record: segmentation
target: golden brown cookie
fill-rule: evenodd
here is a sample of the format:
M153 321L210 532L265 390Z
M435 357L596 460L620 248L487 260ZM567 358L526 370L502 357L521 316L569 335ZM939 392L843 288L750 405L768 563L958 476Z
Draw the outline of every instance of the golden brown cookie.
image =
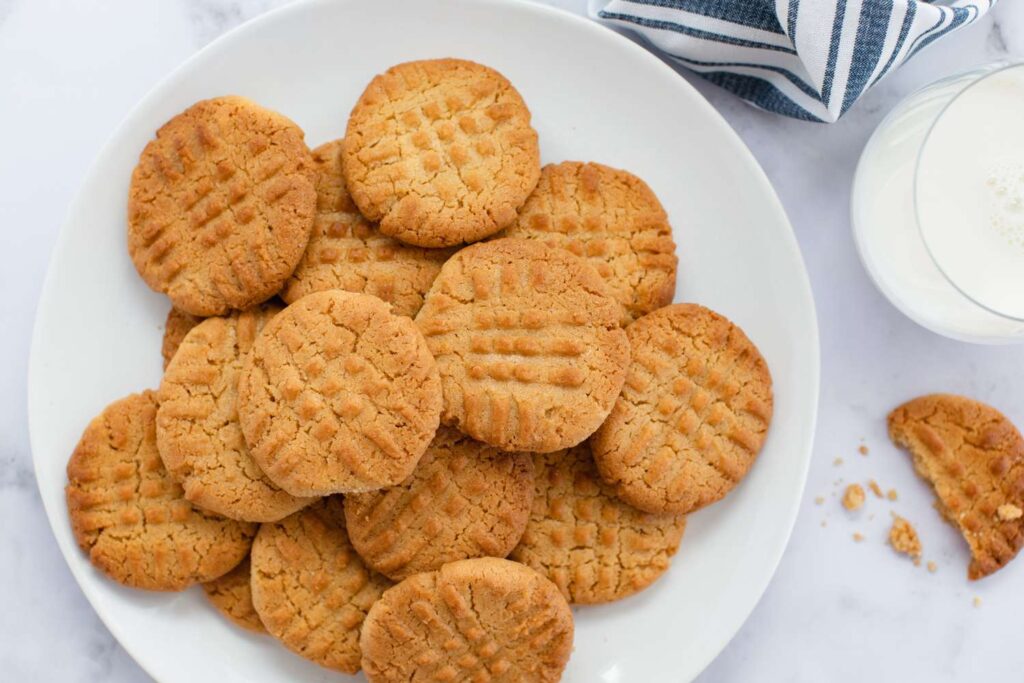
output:
M351 546L345 530L343 506L340 498L331 496L279 522L263 524L252 546L251 588L253 604L266 629L292 651L328 668L355 674L360 667L359 631L368 610L391 584L389 580L367 568Z
M237 405L238 383L243 363L260 331L281 309L275 304L266 304L228 316L208 318L187 334L179 350L165 372L160 389L160 405L157 415L157 444L164 463L172 477L183 485L186 498L197 505L233 519L256 522L277 521L311 503L315 498L292 496L273 483L255 463L245 442L239 422Z
M454 430L442 428L424 454L412 475L399 485L376 491L345 496L345 508L348 532L355 548L371 567L397 581L416 573L435 570L447 562L484 556L505 557L519 541L529 518L534 489L532 460L528 454L502 452L480 443Z
M184 498L182 488L168 475L157 451L155 429L157 394L148 390L113 402L87 426L68 463L66 496L72 528L78 544L97 568L119 583L136 588L164 591L180 591L195 583L211 581L230 571L246 556L256 529L255 525L233 521L195 507Z
M172 306L166 319L161 351L163 359L163 366L165 370L188 332L203 320L203 318L186 313Z
M305 249L312 228L316 201L311 158L301 129L289 119L241 97L231 96L201 101L167 122L143 151L130 181L128 216L128 251L139 273L152 289L168 294L176 308L197 316L220 315L231 309L243 309L274 296L294 269Z
M573 446L588 437L605 419L621 389L629 359L628 340L619 326L620 309L593 268L565 250L551 249L538 242L518 239L501 239L464 248L444 265L416 319L439 365L444 393L444 422L483 442L504 450L548 452Z
M408 245L381 234L378 228L361 215L345 188L341 172L342 140L336 140L313 150L313 159L317 172L317 213L311 238L303 258L280 295L289 303L313 292L334 289L370 294L392 304L393 312L413 317L422 305L423 298L444 262L454 251L450 249L430 249Z
M219 578L202 584L205 593L210 602L226 617L241 628L255 632L264 633L266 630L254 608L252 600L251 585L250 559L248 557L231 571Z
M540 173L537 135L530 123L531 115L524 101L509 81L493 69L465 60L439 59L398 64L372 80L356 104L348 122L342 161L346 184L357 206L368 219L379 222L382 233L422 247L441 247L479 240L508 226L536 184Z
M679 304L662 308L636 321L627 328L633 358L623 390L607 420L590 440L600 476L615 487L617 497L634 506L651 513L688 513L721 499L745 476L764 443L773 409L772 382L767 365L755 346L738 327L722 316L697 304Z
M684 515L645 513L620 501L609 486L600 479L588 445L582 444L568 450L535 456L535 495L530 521L520 542L509 557L530 567L552 580L571 603L601 603L624 598L649 586L667 570L683 536L686 520Z
M932 394L913 399L893 410L888 417L889 435L895 443L909 450L916 472L933 487L937 496L936 507L947 521L958 528L968 542L972 556L968 571L969 579L976 580L994 573L1013 559L1024 544L1024 518L1014 513L1024 507L1024 439L1016 427L1002 414L990 406L965 397L946 394Z
M370 683L417 681L468 681L548 683L558 681L571 653L574 627L570 608L553 583L525 565L498 558L480 558L449 563L437 571L414 575L391 589L369 610L360 638L363 669Z
M565 162L544 166L539 183L520 211L516 221L501 235L538 240L552 247L563 247L591 263L606 282L615 297L623 306L625 323L670 303L675 291L677 260L672 232L665 210L645 182L630 173L596 163Z
M239 411L242 429L254 459L273 482L294 495L302 496L374 490L399 483L409 476L437 430L442 399L437 367L420 332L411 319L391 313L388 305L373 296L332 290L311 294L292 304L267 324L245 361L239 385Z

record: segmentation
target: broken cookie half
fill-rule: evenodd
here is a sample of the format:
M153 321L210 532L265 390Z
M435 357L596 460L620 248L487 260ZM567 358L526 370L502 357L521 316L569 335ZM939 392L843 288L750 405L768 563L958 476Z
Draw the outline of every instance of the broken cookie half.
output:
M969 544L972 556L967 575L972 581L987 576L1001 568L1014 558L1024 543L1024 516L1015 513L1024 509L1024 439L1014 425L994 408L965 397L946 394L933 394L914 399L893 410L887 418L891 440L910 451L916 472L933 486L937 497L936 507L945 518L959 529Z

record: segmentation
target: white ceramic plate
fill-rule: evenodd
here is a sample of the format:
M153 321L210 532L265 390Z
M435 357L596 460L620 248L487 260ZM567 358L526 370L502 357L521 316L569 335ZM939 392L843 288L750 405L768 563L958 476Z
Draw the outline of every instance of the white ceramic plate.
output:
M572 159L595 160L634 171L648 182L667 207L681 249L677 300L699 301L724 313L743 327L765 355L775 380L775 417L766 447L747 479L726 500L693 516L678 555L668 575L642 594L615 604L577 609L576 642L566 681L690 681L719 653L747 617L766 586L786 545L800 500L811 451L818 388L819 352L815 315L808 280L792 231L776 196L752 156L718 114L676 73L629 40L577 16L517 0L328 0L299 3L258 18L214 42L167 78L134 109L101 153L71 207L54 253L38 311L29 376L30 428L38 483L57 540L81 588L112 633L150 674L162 682L323 681L340 678L287 652L270 638L243 633L210 609L198 587L180 594L153 594L121 588L94 571L73 541L63 497L66 461L87 422L113 399L159 383L161 328L169 303L142 284L126 253L125 205L130 174L139 153L160 124L198 99L229 93L243 94L296 120L313 146L342 135L349 110L370 78L396 62L456 55L496 67L518 87L534 114L544 162Z

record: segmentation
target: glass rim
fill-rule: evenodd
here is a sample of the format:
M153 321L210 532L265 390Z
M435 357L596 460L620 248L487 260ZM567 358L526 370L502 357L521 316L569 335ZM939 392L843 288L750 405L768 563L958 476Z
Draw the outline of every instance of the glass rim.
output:
M997 75L1016 68L1024 68L1024 58L998 60L950 77L950 80L977 72L981 75L959 91L943 106L930 124L918 150L914 164L913 181L913 213L919 236L930 259L944 279L960 294L973 304L995 315L1011 321L1024 322L1024 316L1011 315L988 306L969 294L953 280L936 257L926 238L919 207L919 179L923 154L928 145L937 126L952 106L976 86Z

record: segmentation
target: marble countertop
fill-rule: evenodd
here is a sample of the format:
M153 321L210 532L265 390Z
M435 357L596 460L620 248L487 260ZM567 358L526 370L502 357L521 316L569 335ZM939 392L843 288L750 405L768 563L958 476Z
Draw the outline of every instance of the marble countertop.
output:
M792 220L813 284L820 323L823 361L820 412L814 458L795 531L774 580L743 629L699 680L703 681L886 681L1021 680L1024 652L1017 644L1024 601L1024 560L974 586L966 581L967 550L955 532L940 521L925 485L916 479L905 456L888 444L883 420L888 409L906 398L932 391L962 392L990 402L1024 425L1024 398L1013 381L1024 366L1024 349L976 347L939 338L904 318L875 290L856 257L848 219L849 188L858 157L873 128L901 97L936 78L1005 56L1024 56L1024 3L1005 0L977 26L939 42L868 94L841 122L831 126L801 123L759 112L731 96L691 78L745 140L772 180ZM0 290L0 321L0 521L0 679L131 683L147 678L105 629L72 579L47 525L32 473L25 409L26 364L34 311L49 256L69 201L103 142L132 105L164 74L225 30L280 3L276 0L120 1L0 0ZM925 560L937 564L934 574L895 555L885 542L892 511L910 518L922 536ZM847 514L837 502L845 483L870 479L899 492L895 502L873 498L859 514ZM587 0L558 0L551 3L582 14Z

